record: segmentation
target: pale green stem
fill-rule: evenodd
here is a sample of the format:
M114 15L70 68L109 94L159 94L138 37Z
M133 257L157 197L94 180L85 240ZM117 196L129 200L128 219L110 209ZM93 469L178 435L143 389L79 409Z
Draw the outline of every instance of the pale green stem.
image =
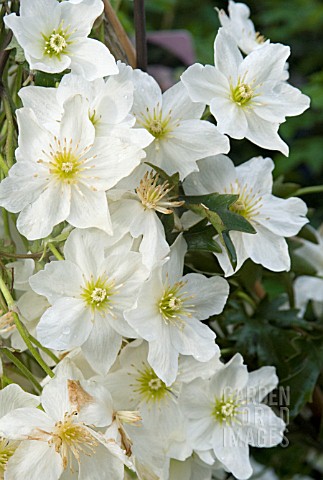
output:
M41 393L42 388L40 384L35 378L32 374L18 358L7 348L0 348L3 352L8 358L21 372Z
M8 175L9 169L2 155L0 153L0 167L6 177Z
M9 311L12 311L13 316L16 327L19 333L26 345L30 352L38 363L46 373L48 376L52 377L56 376L44 361L35 347L34 347L30 338L30 334L20 320L18 315L14 310L15 304L14 300L2 277L0 275L0 289L7 303Z
M50 250L57 259L58 260L64 260L64 258L61 254L52 243L49 243L48 246Z
M56 364L59 363L60 359L49 349L45 347L34 337L29 333L29 337L33 344L36 346L49 356Z
M6 146L6 159L7 165L10 169L14 162L14 126L12 113L10 103L8 98L6 94L4 94L3 97L3 103L6 115L7 124L8 126Z

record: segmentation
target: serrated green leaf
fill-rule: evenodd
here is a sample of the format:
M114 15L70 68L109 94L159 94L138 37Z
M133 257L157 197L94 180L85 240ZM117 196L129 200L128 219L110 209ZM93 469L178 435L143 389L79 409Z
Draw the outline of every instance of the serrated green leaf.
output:
M208 219L213 224L215 228L221 232L227 230L234 230L253 234L257 232L254 228L243 216L229 210L229 207L237 201L239 197L238 195L232 195L213 193L213 194L198 196L189 196L185 197L187 207L196 213ZM216 216L212 214L216 212Z
M199 232L191 233L184 233L184 237L188 245L188 251L204 251L221 253L222 250L219 244L213 238L216 234L216 232L212 226L210 226Z

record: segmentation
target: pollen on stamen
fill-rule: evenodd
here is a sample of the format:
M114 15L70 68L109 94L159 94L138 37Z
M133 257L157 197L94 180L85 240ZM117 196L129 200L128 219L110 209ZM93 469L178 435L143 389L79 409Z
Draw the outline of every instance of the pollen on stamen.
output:
M179 201L173 201L173 198L165 198L168 194L173 188L166 180L162 185L158 185L159 175L152 172L146 172L146 173L140 182L139 187L135 190L143 206L148 209L152 209L161 213L168 214L173 213L173 208L181 206L185 202Z

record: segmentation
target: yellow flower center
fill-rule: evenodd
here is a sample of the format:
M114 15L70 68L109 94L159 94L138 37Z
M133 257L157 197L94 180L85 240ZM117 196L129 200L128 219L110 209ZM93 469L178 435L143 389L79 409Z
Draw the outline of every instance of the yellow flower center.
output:
M167 325L171 325L176 326L182 330L185 326L185 322L182 317L191 317L192 313L194 309L194 305L188 305L187 301L193 297L191 296L187 296L186 292L183 292L182 290L186 282L180 281L171 286L167 285L165 287L163 295L157 304L160 315L161 314L164 321Z
M260 32L256 32L255 37L256 42L260 44L263 44L266 40L265 36L260 34Z
M239 402L232 396L227 397L226 399L224 395L220 398L216 398L213 406L212 415L215 420L221 424L226 423L224 424L230 425L234 422L239 423L241 422L236 418L241 412L240 408L244 402Z
M158 377L152 368L148 365L144 363L144 368L138 370L138 375L135 384L131 385L133 387L133 391L139 395L141 399L147 402L154 402L159 401L168 396L172 393L170 387L167 387L165 383Z
M80 454L84 454L90 457L94 452L98 442L83 424L74 422L75 418L75 415L66 413L63 421L56 422L50 438L47 443L50 445L54 445L55 451L62 456L64 470L68 464L72 467L72 457L74 456L79 464L80 458Z
M159 178L159 174L153 174L153 172L146 172L146 173L140 182L139 186L136 190L137 195L145 209L152 209L161 213L168 214L173 213L173 208L181 206L185 202L177 201L173 201L174 197L169 198L165 198L172 188L166 180L163 184L157 184Z
M85 166L87 162L95 157L85 157L86 152L93 146L90 145L80 152L77 144L75 147L72 140L67 140L65 137L62 142L55 136L53 140L53 144L49 144L47 150L42 151L44 157L36 161L39 163L47 166L49 170L50 175L54 176L57 181L69 184L75 184L79 181L81 172L94 167Z
M65 30L63 27L63 21L57 29L54 29L50 35L42 35L45 42L44 49L45 54L51 57L55 56L59 58L62 53L67 53L67 48L72 42L68 40L73 32L69 32L69 26Z
M91 278L89 282L88 280L82 290L81 296L85 302L88 306L95 310L108 311L113 317L113 302L112 297L119 292L116 290L122 285L116 286L114 280L109 280L106 276L102 276L97 279Z
M249 221L253 220L260 212L262 205L262 197L259 191L254 192L253 188L248 186L248 184L241 185L237 179L234 184L230 184L230 189L225 188L224 193L238 194L239 196L238 200L233 204L229 208L231 211L240 215L247 219Z
M239 83L234 87L231 86L231 96L232 100L240 106L247 106L251 101L255 95L253 90L249 84L237 82Z
M15 441L11 441L6 439L2 437L0 437L0 478L3 479L5 470L6 470L7 464L9 460L14 453L19 444L19 442Z

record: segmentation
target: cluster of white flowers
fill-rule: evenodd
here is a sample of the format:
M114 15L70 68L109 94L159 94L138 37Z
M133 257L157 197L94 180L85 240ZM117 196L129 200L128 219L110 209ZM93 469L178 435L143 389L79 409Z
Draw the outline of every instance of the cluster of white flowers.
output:
M248 258L272 271L289 271L290 259L285 237L295 236L306 222L306 204L298 198L281 199L272 195L274 162L269 158L256 157L236 167L226 155L230 149L229 138L246 138L259 146L288 154L288 147L278 135L279 126L287 117L302 113L309 105L309 98L286 82L288 47L267 41L254 30L246 5L229 2L230 17L220 10L219 15L222 25L215 39L215 66L195 64L184 72L179 82L163 94L155 80L148 74L115 61L105 45L88 37L95 20L103 11L102 0L21 0L20 15L10 14L4 20L20 44L31 69L52 73L69 71L55 88L28 85L18 92L24 106L17 111L19 134L16 162L0 185L0 206L18 215L16 226L21 235L45 248L57 239L66 239L62 252L52 249L57 258L45 256L39 262L29 259L6 264L14 272L15 308L1 318L1 335L16 349L25 350L12 315L18 313L28 332L55 355L42 357L51 367L56 354L60 359L53 378L43 378L40 397L26 393L16 385L9 385L0 392L0 476L6 480L28 479L124 480L130 470L143 480L210 480L214 471L228 471L242 480L252 475L248 446L271 447L282 441L285 424L262 400L279 383L273 367L265 367L249 373L240 354L223 364L213 331L205 321L223 311L229 295L229 282L223 278L234 274ZM232 230L231 237L238 259L234 268L225 250L215 254L224 273L209 278L199 273L187 273L184 267L186 226L202 220L196 214L184 212L185 196L200 196L212 193L238 195L229 211L249 222L255 234ZM172 244L167 237L162 219L174 215ZM208 104L217 125L201 118ZM182 183L182 197L172 180L176 176Z

